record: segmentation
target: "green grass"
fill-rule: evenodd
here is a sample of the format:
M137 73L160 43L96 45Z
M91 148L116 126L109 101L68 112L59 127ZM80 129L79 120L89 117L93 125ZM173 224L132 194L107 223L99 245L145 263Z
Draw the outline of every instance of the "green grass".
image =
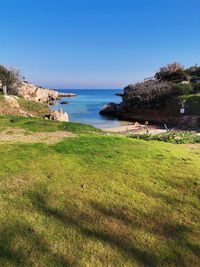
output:
M82 126L78 124L66 124L42 121L36 119L0 117L0 125L7 126L24 127L31 131L50 131L70 129L80 134L78 138L69 138L55 145L37 144L12 144L0 143L1 162L0 167L0 266L173 266L200 266L200 258L200 145L178 145L154 141L149 142L118 136L107 136L89 126Z
M15 116L0 116L0 131L4 130L7 127L19 127L24 129L30 132L45 132L64 131L68 131L79 134L80 133L101 133L101 130L99 130L89 125L85 125L77 123L69 123L54 121L45 120L38 118L23 117Z
M4 100L3 99L3 95L0 91L0 101Z
M25 98L19 98L18 101L19 104L22 109L25 110L30 113L37 116L42 116L47 115L50 111L49 107L47 107L49 106L38 102L33 101L24 99Z

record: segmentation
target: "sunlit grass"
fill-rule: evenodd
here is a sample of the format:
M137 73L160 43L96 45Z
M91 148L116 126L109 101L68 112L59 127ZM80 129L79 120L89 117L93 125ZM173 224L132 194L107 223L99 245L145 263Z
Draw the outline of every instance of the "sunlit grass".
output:
M0 124L5 126L23 127L30 131L54 131L58 129L70 130L79 134L79 138L67 139L55 145L37 144L11 144L1 143L0 148L1 159L0 170L0 266L200 266L200 175L200 145L177 145L154 141L145 141L116 136L106 136L92 127L75 124L54 123L32 119L19 119L8 117L0 119Z

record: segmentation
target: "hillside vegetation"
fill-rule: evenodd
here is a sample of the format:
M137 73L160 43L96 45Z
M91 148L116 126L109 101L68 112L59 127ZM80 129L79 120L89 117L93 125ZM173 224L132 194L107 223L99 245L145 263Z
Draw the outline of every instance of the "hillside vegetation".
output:
M50 108L46 105L41 103L29 100L19 97L15 99L14 99L16 103L13 104L8 102L0 92L0 115L24 115L21 113L24 113L28 115L32 115L38 117L42 117L50 112Z
M178 145L154 141L149 142L121 136L109 136L92 127L71 123L62 123L29 118L11 117L0 117L0 132L7 130L10 136L15 129L24 129L27 135L43 132L67 131L73 133L75 137L67 138L55 144L35 143L24 143L0 142L1 163L0 168L0 266L140 266L200 266L200 260L200 163L200 146L196 144L190 145Z
M112 109L107 106L101 112L101 114L115 116L124 119L143 122L148 121L152 123L163 125L165 124L171 127L180 127L188 129L198 129L200 126L200 80L200 66L193 66L189 68L185 68L178 63L173 63L159 69L154 76L146 79L142 82L134 84L131 84L124 88L124 92L122 95L122 101L119 105L111 103L110 102Z
M173 63L161 68L155 73L154 77L146 80L144 82L131 85L125 88L124 93L123 100L126 101L132 102L133 105L137 105L138 107L159 108L165 107L168 103L179 96L184 95L196 95L197 99L199 97L200 89L200 67L196 66L191 67L186 69L178 63Z

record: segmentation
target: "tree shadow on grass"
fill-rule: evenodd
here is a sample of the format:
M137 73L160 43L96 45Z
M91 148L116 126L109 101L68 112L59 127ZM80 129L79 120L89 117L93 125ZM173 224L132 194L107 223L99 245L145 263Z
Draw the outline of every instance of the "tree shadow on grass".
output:
M18 222L9 224L2 229L0 233L0 266L6 266L10 264L16 266L71 266L68 260L61 255L56 254L51 251L47 243L42 236L36 233L29 225ZM46 260L41 257L46 256ZM51 263L51 265L48 264Z
M79 231L83 235L94 240L98 240L103 242L109 245L113 248L116 249L130 260L134 260L136 262L140 265L151 266L157 266L158 260L157 256L152 253L139 248L135 246L130 237L130 231L120 231L120 227L118 230L112 229L112 225L109 225L109 222L107 220L106 224L102 223L98 223L99 218L94 217L94 213L91 213L82 209L74 208L72 206L67 208L65 211L49 206L43 195L36 193L31 196L34 204L40 212L44 213L47 217L52 217L67 227L72 227ZM127 220L127 224L130 224L131 222ZM97 212L94 210L96 214Z
M170 266L175 264L177 266L193 266L200 265L200 243L195 243L191 240L190 236L196 237L196 232L191 226L181 223L178 218L175 222L174 219L170 218L170 213L168 213L163 210L152 210L151 213L145 213L140 210L135 209L131 210L124 206L119 207L114 205L110 207L106 207L99 203L94 202L90 204L102 214L108 218L120 221L125 225L134 229L141 229L148 233L152 234L158 238L164 243L168 250L168 254L164 255L154 254L154 262L156 266L165 263ZM162 245L162 242L158 248L158 251Z
M155 209L149 213L143 211L120 205L108 204L106 206L99 202L90 202L89 207L84 207L65 202L63 208L50 205L48 200L48 196L43 193L31 192L29 196L35 209L40 213L46 216L48 220L51 219L55 220L64 227L71 227L82 235L94 241L99 241L109 246L123 257L124 261L136 263L140 266L198 266L200 262L200 245L197 237L193 243L191 236L195 237L194 229L186 224L181 223L177 220L173 220L168 216L170 215ZM29 225L17 221L11 222L1 228L0 237L0 262L18 266L33 266L41 263L45 266L49 266L49 262L54 266L79 266L79 259L68 259L62 255L56 254L51 250L47 241ZM156 240L160 240L160 244L156 243L156 247L146 241L139 242L135 235L136 230L155 236ZM107 262L119 266L118 257L114 260L110 258ZM106 259L102 259L102 262L106 262ZM21 240L19 244L17 240ZM94 254L93 257L98 256Z
M36 193L32 197L33 202L37 209L48 217L52 217L61 223L66 227L73 227L83 235L94 240L98 240L110 245L113 249L117 249L126 258L141 265L150 266L157 266L162 262L163 258L156 254L154 249L150 250L145 247L142 248L135 244L138 243L132 237L132 230L135 228L141 229L170 239L170 234L174 239L179 238L190 230L174 226L169 223L160 223L155 220L152 224L153 217L149 217L145 214L141 213L138 211L128 211L123 207L115 206L111 208L106 208L98 203L91 203L92 213L88 211L70 206L70 208L66 205L66 210L63 210L49 206L43 195ZM177 253L171 259L166 256L165 260L170 263L181 264L181 266L187 266L184 259L182 259L175 247L171 248L172 254ZM113 219L115 220L115 224L111 224ZM146 221L145 224L141 222ZM179 232L178 236L175 235ZM118 225L116 226L116 221Z
M84 209L80 207L66 203L65 208L61 208L53 207L48 204L48 198L44 194L34 193L31 198L36 209L44 214L48 217L55 219L65 227L72 227L86 237L91 239L100 241L111 247L121 253L124 258L130 261L135 262L140 266L159 266L164 264L179 266L191 266L200 263L200 248L199 244L193 242L190 237L195 235L194 230L189 226L179 222L178 218L175 220L169 217L170 213L160 210L155 210L150 213L145 213L139 210L127 208L128 207L117 205L105 206L97 202L90 202L90 208ZM162 243L156 244L157 248L148 245L148 241L141 246L134 237L134 230L140 230L153 235Z

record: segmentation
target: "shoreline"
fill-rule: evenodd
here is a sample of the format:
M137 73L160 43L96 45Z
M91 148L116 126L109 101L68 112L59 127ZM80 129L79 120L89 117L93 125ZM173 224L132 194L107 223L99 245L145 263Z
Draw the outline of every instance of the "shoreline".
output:
M147 130L146 125L137 123L134 124L125 126L121 126L109 128L102 128L100 129L106 133L127 135L128 134L143 134L147 133ZM160 127L156 125L148 125L148 134L158 134L167 133L167 130L164 128ZM188 129L173 128L168 130L171 132L181 132L183 131L194 132L198 135L200 135L200 133L198 130L192 129L194 130Z
M110 133L118 133L122 134L133 133L139 133L143 134L147 132L147 128L145 124L141 124L136 122L137 123L135 123L128 125L120 126L105 128L101 128L102 131ZM148 125L148 133L157 134L161 133L165 133L167 132L166 129L163 128L155 125Z

